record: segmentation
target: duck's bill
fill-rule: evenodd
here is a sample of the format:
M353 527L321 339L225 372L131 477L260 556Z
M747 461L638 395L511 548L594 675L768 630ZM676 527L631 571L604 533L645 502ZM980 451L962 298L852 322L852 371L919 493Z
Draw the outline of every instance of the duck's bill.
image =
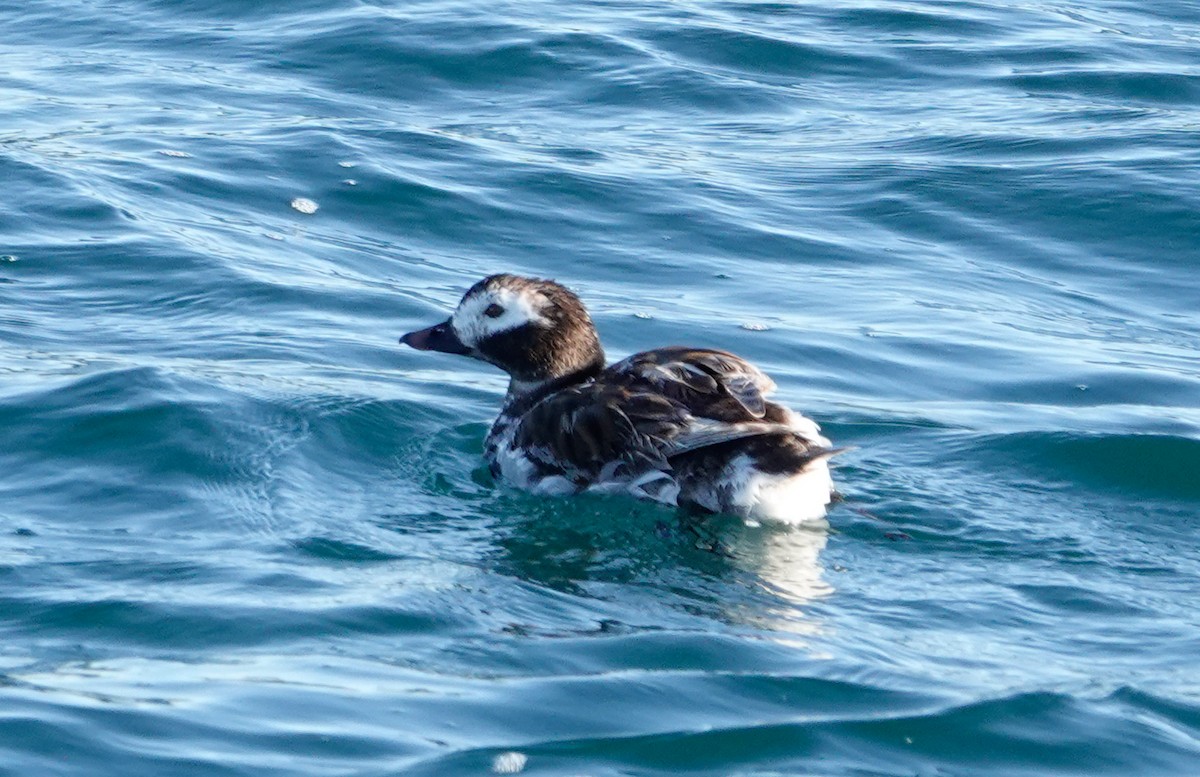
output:
M399 342L418 350L427 351L434 351L462 355L470 354L470 349L464 345L455 333L449 320L431 327L408 333L401 337Z

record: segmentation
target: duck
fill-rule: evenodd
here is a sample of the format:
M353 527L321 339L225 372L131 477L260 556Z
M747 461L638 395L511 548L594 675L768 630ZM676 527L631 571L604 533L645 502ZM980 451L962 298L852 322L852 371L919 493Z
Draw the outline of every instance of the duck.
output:
M504 273L488 276L469 287L447 321L402 335L399 342L419 351L460 355L488 363L508 374L509 382L503 405L484 441L484 457L494 478L538 494L569 495L583 492L622 493L704 514L731 514L749 523L772 522L796 525L824 521L835 492L828 459L838 452L812 419L767 398L777 386L764 372L727 350L672 346L643 351L608 365L595 325L579 296L557 281Z

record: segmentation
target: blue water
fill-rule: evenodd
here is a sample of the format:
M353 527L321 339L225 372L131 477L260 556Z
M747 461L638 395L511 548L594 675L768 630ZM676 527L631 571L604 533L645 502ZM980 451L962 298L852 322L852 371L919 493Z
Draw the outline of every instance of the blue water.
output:
M7 775L680 775L1200 775L1200 7L1190 2L747 2L735 0L566 2L125 0L0 0L0 774ZM846 453L834 475L847 500L832 511L828 530L791 531L718 520L704 529L720 547L679 530L670 510L616 498L534 498L493 483L480 461L482 439L505 390L501 375L473 362L399 348L399 334L441 320L467 285L497 270L552 276L573 286L590 305L611 357L670 343L729 348L761 364Z

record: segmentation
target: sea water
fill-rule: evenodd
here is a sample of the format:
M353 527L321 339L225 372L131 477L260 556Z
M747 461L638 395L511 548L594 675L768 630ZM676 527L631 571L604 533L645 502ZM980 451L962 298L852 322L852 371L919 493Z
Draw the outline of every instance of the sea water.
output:
M597 2L117 0L0 0L0 775L321 775L1181 775L1200 775L1200 12L1195 2L602 0ZM814 418L840 447L834 475L843 497L824 528L789 530L717 518L692 531L668 509L614 497L534 498L493 482L481 461L482 440L505 391L502 375L476 362L400 348L398 335L442 320L470 283L499 270L558 278L588 303L611 358L668 343L730 349L761 365L779 384L778 398Z

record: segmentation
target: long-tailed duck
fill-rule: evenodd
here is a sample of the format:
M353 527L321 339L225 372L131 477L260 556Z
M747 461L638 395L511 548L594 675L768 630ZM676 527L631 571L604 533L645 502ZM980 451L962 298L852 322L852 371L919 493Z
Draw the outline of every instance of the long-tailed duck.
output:
M669 346L636 354L608 367L590 314L576 295L554 281L503 274L487 277L468 289L449 320L405 335L399 341L416 349L464 355L493 364L508 373L510 381L504 406L486 438L485 456L494 475L537 493L568 494L586 490L619 491L669 504L758 519L797 523L823 519L834 489L826 459L836 452L813 421L765 398L776 384L757 368L728 351Z

